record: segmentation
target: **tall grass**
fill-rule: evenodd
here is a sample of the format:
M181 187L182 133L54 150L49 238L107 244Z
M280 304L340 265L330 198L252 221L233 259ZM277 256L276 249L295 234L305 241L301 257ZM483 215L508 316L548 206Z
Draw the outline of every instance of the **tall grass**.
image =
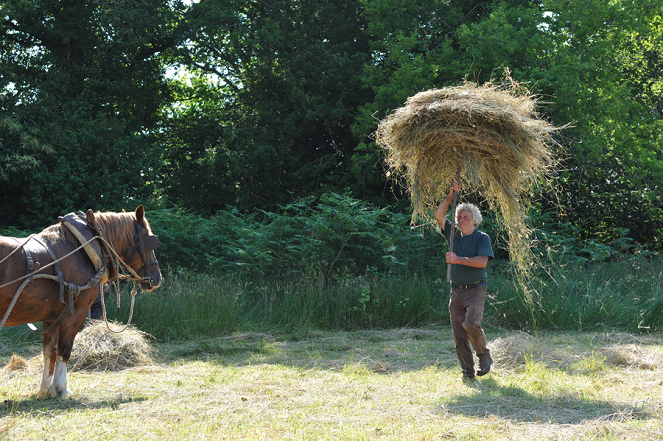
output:
M303 279L286 282L255 283L229 280L203 273L172 271L158 290L148 293L139 293L135 301L132 322L142 330L161 339L178 339L201 335L215 335L242 330L278 329L296 332L311 329L342 329L347 330L417 326L442 320L448 321L448 314L442 306L448 303L448 292L440 287L441 281L387 277L377 274L366 276L337 278L329 281L323 274L317 273ZM127 321L130 313L129 287L125 287L120 294L121 304L119 311L115 306L117 297L114 291L107 298L107 313L110 320Z
M635 332L650 332L663 330L663 261L659 259L648 261L640 258L626 261L557 266L548 267L547 272L541 271L537 277L531 281L529 296L511 283L508 275L500 277L491 290L494 297L489 300L488 315L500 325L515 328L526 328L586 331L613 329Z
M165 279L163 286L152 293L138 293L133 321L140 329L162 339L175 339L245 330L282 330L296 333L312 329L341 330L411 327L432 323L448 323L449 287L443 277L387 275L373 271L361 276L348 275L328 278L320 272L312 273L296 280L251 282L227 279L205 273L173 271ZM657 332L663 329L663 262L629 261L627 262L553 267L532 281L528 295L515 283L508 271L498 269L491 271L484 321L485 325L526 331L547 330ZM108 317L121 321L128 319L129 301L125 294L119 314L111 305ZM113 306L115 300L110 296L108 303Z

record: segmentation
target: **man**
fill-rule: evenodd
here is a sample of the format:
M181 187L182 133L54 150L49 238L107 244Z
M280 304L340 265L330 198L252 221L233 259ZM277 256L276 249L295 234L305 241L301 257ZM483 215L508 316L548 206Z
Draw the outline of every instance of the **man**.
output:
M454 247L446 255L447 263L451 263L451 279L452 285L449 308L456 353L460 363L464 378L475 378L475 367L470 341L479 359L479 368L476 375L482 376L489 372L492 362L481 324L487 288L487 275L486 268L488 261L494 258L489 235L475 229L483 219L477 207L471 204L459 204L455 214L459 229L454 228L452 224L446 217L447 210L452 202L454 193L460 191L460 185L454 181L451 186L449 193L437 208L434 215L448 240L452 231L454 231Z

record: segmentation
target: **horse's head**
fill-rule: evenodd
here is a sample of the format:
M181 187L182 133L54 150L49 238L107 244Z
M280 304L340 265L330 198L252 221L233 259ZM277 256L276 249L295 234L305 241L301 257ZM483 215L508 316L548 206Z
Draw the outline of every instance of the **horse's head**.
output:
M113 247L124 263L133 269L140 278L140 285L143 290L150 291L156 288L160 285L162 278L159 266L154 251L159 245L158 237L152 234L150 227L145 217L144 209L142 205L136 208L135 213L92 213L90 210L87 214L88 223L95 225L101 234Z

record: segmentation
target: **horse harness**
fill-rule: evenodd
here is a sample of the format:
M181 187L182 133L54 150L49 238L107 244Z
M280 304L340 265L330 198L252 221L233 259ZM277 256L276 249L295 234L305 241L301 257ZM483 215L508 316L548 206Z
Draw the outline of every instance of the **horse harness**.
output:
M22 244L18 243L26 255L28 275L18 289L4 316L0 322L1 331L21 292L36 278L46 278L59 282L60 288L60 301L64 304L69 304L69 308L65 307L57 318L47 329L40 331L29 322L28 327L35 332L46 333L53 331L66 319L68 311L73 315L75 310L74 304L80 292L96 285L102 285L107 281L116 281L119 277L115 264L107 244L105 240L97 241L102 236L96 228L88 223L83 213L76 214L72 213L60 218L61 224L67 227L78 240L83 248L98 272L83 287L65 281L59 262L74 252L57 259L49 245L36 235L32 235ZM134 238L132 250L128 262L138 252L143 264L139 272L146 271L148 276L140 278L142 282L146 282L153 286L153 280L150 275L149 266L158 265L157 261L147 263L144 254L148 251L157 249L159 243L158 236L150 234L138 221L134 221ZM34 240L47 250L53 262L43 268L53 265L56 275L42 274L34 274L41 266L40 262L34 262L33 253L37 253L41 250L31 249L30 240ZM64 295L65 287L68 295L67 302ZM103 252L101 245L96 242L101 242L104 246Z
M134 221L134 238L131 253L127 252L124 256L129 256L124 260L129 263L137 252L138 253L142 263L141 268L136 272L140 275L141 272L146 272L148 276L140 278L142 282L149 283L150 286L154 286L154 281L151 276L150 267L158 264L158 261L149 262L145 258L145 252L156 250L159 245L159 241L158 236L149 234L148 230L137 221Z
M59 263L62 259L57 259L52 250L45 241L35 235L31 235L23 244L19 244L19 250L21 247L26 255L28 275L17 290L5 314L0 322L0 331L4 325L23 290L35 280L40 278L53 280L60 283L60 300L64 305L69 304L69 309L65 306L62 311L56 319L47 329L40 331L32 324L28 322L28 326L33 332L46 333L51 332L56 329L67 317L69 313L73 314L75 310L75 303L80 292L98 284L107 273L105 268L100 268L94 276L90 279L86 285L82 286L71 283L65 281ZM40 262L36 262L32 254L37 254L41 251L35 247L31 249L34 245L30 244L31 239L35 241L44 249L46 249L53 261L51 264L45 265L42 269L52 265L54 268L56 275L44 274L34 274L39 271L41 266ZM65 302L65 287L67 292L68 298Z

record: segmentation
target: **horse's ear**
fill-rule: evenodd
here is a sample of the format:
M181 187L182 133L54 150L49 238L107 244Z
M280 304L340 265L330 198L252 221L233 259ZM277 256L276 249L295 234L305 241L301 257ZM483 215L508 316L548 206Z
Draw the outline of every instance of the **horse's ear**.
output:
M144 209L143 205L141 205L137 207L135 211L135 217L138 223L142 224L144 221Z
M96 231L96 219L93 211L91 210L93 209L88 209L86 213L86 219L87 223L93 227Z

